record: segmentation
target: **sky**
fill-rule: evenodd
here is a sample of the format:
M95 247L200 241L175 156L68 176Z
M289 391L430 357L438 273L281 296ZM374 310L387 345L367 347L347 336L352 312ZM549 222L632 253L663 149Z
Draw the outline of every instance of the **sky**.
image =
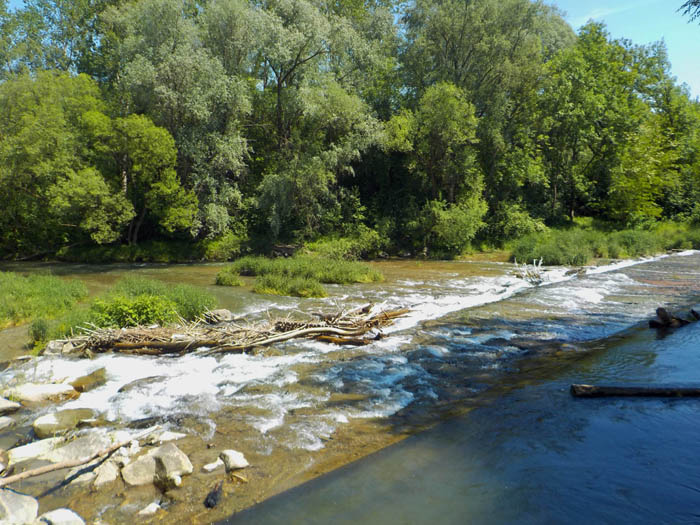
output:
M638 44L647 44L663 39L666 44L673 73L680 83L687 83L693 97L700 97L700 25L699 20L691 23L678 10L685 0L546 0L547 3L557 6L565 13L565 19L576 30L590 19L605 23L612 38L627 38ZM22 0L10 0L10 7L20 7Z
M690 89L691 95L695 98L700 96L700 19L690 23L678 10L685 0L547 0L546 3L554 5L564 12L566 21L576 30L590 19L605 23L612 38L627 38L636 44L647 44L664 39L667 48L672 68L672 74L677 77L678 83L686 83Z

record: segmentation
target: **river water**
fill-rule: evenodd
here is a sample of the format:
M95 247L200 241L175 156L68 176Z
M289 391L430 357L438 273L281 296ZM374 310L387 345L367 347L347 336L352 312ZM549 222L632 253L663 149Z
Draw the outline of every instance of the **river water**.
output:
M571 382L700 382L700 333L696 324L666 335L643 327L658 305L683 311L700 301L700 253L686 252L672 256L603 266L574 277L561 268L548 271L543 285L534 286L514 276L510 265L495 263L377 263L388 279L384 284L330 287L331 297L321 300L258 297L246 290L211 287L218 265L119 267L54 266L54 273L82 278L96 294L126 273L209 286L223 306L251 318L347 308L371 301L389 307L408 306L412 313L387 331L388 337L366 347L351 349L306 341L282 344L253 355L213 357L195 353L178 359L104 355L91 360L47 358L9 367L0 374L3 385L26 380L68 380L106 366L108 383L63 406L98 409L114 425L134 424L154 418L209 445L234 442L259 468L223 509L231 512L407 435L413 437L239 515L248 522L329 522L414 523L515 522L644 521L645 515L673 523L697 521L700 512L700 459L696 461L691 440L700 428L700 412L694 401L571 400L567 390ZM104 522L118 522L148 495L126 495L121 506L93 499ZM200 515L201 500L181 505L193 522L210 522L222 514ZM4 334L7 355L18 352L17 331ZM0 434L0 447L8 448L21 432ZM154 376L127 392L118 392L123 385ZM69 489L53 498L76 499ZM20 429L39 413L26 413Z

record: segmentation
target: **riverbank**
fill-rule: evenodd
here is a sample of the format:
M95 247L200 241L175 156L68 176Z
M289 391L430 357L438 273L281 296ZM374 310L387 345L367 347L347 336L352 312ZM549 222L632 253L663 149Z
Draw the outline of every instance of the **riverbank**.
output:
M151 520L162 521L175 514L184 522L203 523L220 519L255 502L391 444L481 404L505 382L519 380L528 363L536 363L539 356L577 357L589 351L586 341L601 340L641 322L661 304L672 309L690 294L698 293L698 253L689 253L592 269L584 275L566 275L565 269L547 270L544 284L536 287L512 275L513 265L498 263L407 261L375 263L386 277L384 283L330 287L331 298L307 299L258 296L242 290L210 286L228 308L247 317L322 311L332 304L362 302L411 307L412 314L396 325L383 340L362 348L344 348L312 342L288 343L254 355L215 357L195 354L176 359L101 355L90 361L47 357L0 372L3 385L20 374L41 381L69 380L103 366L107 371L107 384L60 407L98 409L109 424L133 429L156 421L167 429L188 434L175 443L189 457L195 469L166 500L151 487L127 487L121 480L86 497L85 486L69 486L44 494L39 500L43 510L69 505L88 519L101 519L103 523L123 523L158 498L165 506ZM209 511L203 505L204 498L224 473L201 471L222 449L240 449L252 465L241 473L249 481L228 480L220 505ZM127 271L169 282L212 283L219 265L121 268ZM120 278L114 267L94 268L79 266L60 270L82 278L90 290L97 290ZM11 448L10 439L28 440L33 413L18 413L14 434L2 433L5 448ZM36 481L36 492L46 493L46 481Z

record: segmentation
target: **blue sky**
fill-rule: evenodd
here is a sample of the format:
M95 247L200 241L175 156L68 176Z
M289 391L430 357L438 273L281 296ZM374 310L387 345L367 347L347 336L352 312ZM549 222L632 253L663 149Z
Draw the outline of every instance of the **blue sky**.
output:
M605 23L612 37L617 38L627 38L638 44L646 44L663 39L666 44L673 73L680 83L687 83L694 98L700 96L700 23L696 22L691 23L678 10L685 0L547 0L547 3L555 5L565 12L565 19L576 30L590 19Z
M685 0L545 0L550 4L555 5L565 12L565 17L575 30L591 19L605 23L611 35L615 38L627 38L638 44L646 44L663 39L667 46L673 74L682 82L687 83L694 97L700 96L700 23L688 23L687 18L677 11ZM20 6L23 0L10 0L10 7Z

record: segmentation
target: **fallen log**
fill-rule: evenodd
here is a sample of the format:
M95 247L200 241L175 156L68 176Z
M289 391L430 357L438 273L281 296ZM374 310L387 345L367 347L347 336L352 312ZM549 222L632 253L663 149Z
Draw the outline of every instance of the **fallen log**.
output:
M648 386L620 385L600 385L572 384L570 389L571 393L574 397L583 397L587 398L600 397L700 397L700 387L690 387L655 385Z

